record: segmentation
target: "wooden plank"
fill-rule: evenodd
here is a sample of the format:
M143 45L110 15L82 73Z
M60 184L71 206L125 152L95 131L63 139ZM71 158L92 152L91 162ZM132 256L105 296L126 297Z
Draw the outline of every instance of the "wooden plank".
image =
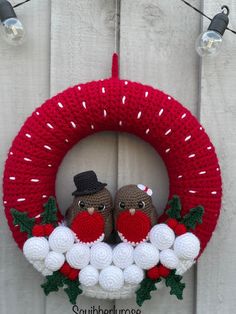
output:
M52 36L51 49L51 95L73 84L109 77L110 73L111 63L111 58L115 45L115 31L114 27L115 9L115 1L105 0L90 0L74 1L53 0L51 13L52 19L52 25L51 32ZM100 180L108 183L109 190L114 194L116 187L117 155L117 136L112 133L100 133L82 141L73 148L66 156L61 166L57 179L57 195L60 206L65 210L70 204L72 200L71 194L74 189L73 179L73 175L85 170L94 169L97 173ZM66 313L71 310L71 306L66 299L64 292L60 292L48 297L46 305L46 313L50 314L55 312ZM89 309L93 306L108 309L112 307L113 302L88 298L80 296L77 303L81 310Z
M197 309L196 313L231 313L235 312L235 279L236 273L235 269L236 253L236 248L234 244L234 240L236 235L235 202L236 178L236 127L235 123L236 117L236 110L235 103L236 95L235 88L236 66L236 58L235 60L236 46L235 35L226 31L221 52L217 57L204 59L202 63L201 88L201 121L206 128L216 148L220 162L223 178L223 202L222 209L217 228L206 250L200 259L198 264L197 275L197 298L196 303ZM206 13L212 16L220 12L221 2L205 0L203 8ZM230 9L230 26L235 29L236 5L235 1L231 0L226 3ZM207 20L204 20L203 30L205 30L209 25Z
M50 6L48 1L34 1L15 10L24 24L27 32L27 41L22 47L15 47L7 45L1 38L0 51L0 70L1 74L0 79L1 90L0 97L0 140L1 144L0 157L1 172L2 172L9 147L13 139L26 118L34 109L38 105L49 96L49 50ZM44 302L45 298L40 287L42 281L42 277L26 260L23 255L18 249L12 238L5 219L3 208L1 208L0 217L1 222L0 235L0 265L1 273L0 288L1 292L0 299L0 313L20 313L29 314L33 313L38 314L44 313Z
M152 85L172 95L190 109L193 113L197 114L198 88L198 60L194 50L194 39L198 34L200 17L176 0L170 5L165 0L140 1L124 0L121 3L121 18L120 35L121 77ZM153 200L161 212L165 206L168 195L168 180L166 170L161 160L154 150L141 141L123 133L119 138L118 165L118 187L132 182L137 183L142 182L150 186L154 191L158 191ZM156 293L152 300L143 305L142 310L145 313L193 313L194 303L194 268L183 277L187 287L184 293L184 301L180 302L170 295L166 288ZM117 308L137 308L134 299L116 302ZM193 4L198 5L200 1L192 1Z

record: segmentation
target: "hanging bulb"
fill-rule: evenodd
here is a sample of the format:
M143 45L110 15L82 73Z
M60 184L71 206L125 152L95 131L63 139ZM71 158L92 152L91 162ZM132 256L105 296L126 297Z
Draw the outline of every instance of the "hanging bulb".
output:
M201 57L208 56L213 56L218 54L220 50L222 43L222 38L225 31L228 25L229 21L228 14L229 16L229 8L226 6L222 6L222 12L214 16L209 26L207 31L200 34L196 41L195 46L197 52ZM226 12L225 14L224 10L225 8Z
M8 1L4 0L0 0L0 15L1 27L0 25L2 35L6 42L12 45L20 45L24 42L25 36L25 31L23 26L19 19L18 19L12 6Z

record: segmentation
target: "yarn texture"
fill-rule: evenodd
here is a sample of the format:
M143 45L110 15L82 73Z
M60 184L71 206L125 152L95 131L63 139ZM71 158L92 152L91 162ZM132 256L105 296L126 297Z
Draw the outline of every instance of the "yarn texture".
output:
M6 161L3 182L3 200L8 223L16 242L30 263L46 277L46 281L42 286L46 295L64 286L71 303L75 304L77 296L82 292L78 278L81 278L81 287L85 287L84 294L104 298L120 298L130 296L136 291L138 306L151 297L150 292L156 289L156 284L164 280L171 293L181 300L185 285L181 281L181 274L191 266L204 250L215 228L220 211L222 194L221 174L214 147L204 129L193 115L175 99L157 89L137 83L118 79L118 64L113 64L113 78L78 85L69 88L48 100L28 117L12 144ZM67 152L80 140L97 132L109 130L134 134L152 145L162 158L168 170L170 185L169 196L172 206L168 203L165 212L159 219L161 225L153 226L157 223L152 206L139 207L142 202L150 203L151 190L143 185L135 188L143 194L137 205L128 199L125 210L117 211L116 224L121 239L125 245L113 249L104 242L93 243L101 240L111 232L111 224L104 224L105 220L92 221L95 227L92 235L84 230L81 234L77 224L72 224L74 217L74 208L69 221L73 230L61 224L63 217L56 209L56 200L50 201L49 196L55 197L55 182L58 168ZM89 217L82 216L82 223L89 225ZM168 217L173 220L163 227ZM87 243L76 243L80 238ZM182 201L182 210L178 199L177 194ZM140 227L141 234L134 230ZM43 204L49 199L46 208ZM113 61L117 63L116 56Z

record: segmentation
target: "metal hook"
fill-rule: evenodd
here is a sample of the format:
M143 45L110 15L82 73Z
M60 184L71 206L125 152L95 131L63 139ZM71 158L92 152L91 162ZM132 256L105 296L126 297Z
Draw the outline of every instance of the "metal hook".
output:
M222 12L223 13L227 15L228 16L230 12L229 7L227 5L223 5L221 8ZM226 13L225 11L226 9Z

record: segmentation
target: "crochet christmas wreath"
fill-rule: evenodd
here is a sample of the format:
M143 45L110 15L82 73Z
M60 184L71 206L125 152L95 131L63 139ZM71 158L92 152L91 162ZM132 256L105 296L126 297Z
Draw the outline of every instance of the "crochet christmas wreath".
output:
M89 296L104 298L125 298L136 292L138 305L151 297L150 291L157 289L159 282L164 281L171 289L170 293L181 299L184 286L181 275L191 266L204 250L215 228L220 210L222 193L221 188L221 175L215 150L206 133L195 117L184 107L169 95L151 87L118 78L117 55L113 60L112 78L74 86L48 100L27 119L14 141L9 151L6 163L3 182L5 211L9 226L16 242L32 265L45 275L47 280L42 286L46 294L65 286L65 291L74 304L78 295L83 293ZM168 171L170 183L169 201L164 214L159 219L157 224L153 226L144 242L138 244L124 242L112 247L103 241L102 237L95 243L86 244L78 242L73 231L63 224L63 218L57 206L55 196L55 180L58 168L67 151L77 142L88 135L105 130L133 133L151 144L163 158Z

